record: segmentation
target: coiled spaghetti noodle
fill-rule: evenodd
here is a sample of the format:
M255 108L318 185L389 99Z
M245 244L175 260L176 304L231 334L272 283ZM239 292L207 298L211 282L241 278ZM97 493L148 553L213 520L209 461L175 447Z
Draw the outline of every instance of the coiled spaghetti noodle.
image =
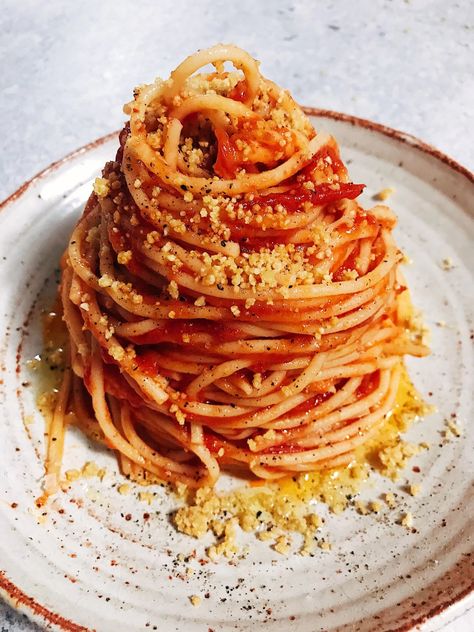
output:
M402 256L391 235L397 219L385 205L366 211L355 200L364 187L350 182L334 138L316 131L288 93L261 76L257 62L236 46L218 45L187 58L169 77L135 89L134 100L124 108L131 118L122 133L116 160L107 164L72 235L62 263L61 295L70 344L70 362L50 432L47 491L58 484L65 410L72 409L85 431L98 433L118 455L123 473L136 479L151 477L197 486L214 484L222 468L239 468L264 479L349 464L356 449L374 433L395 403L403 354L425 355L429 350L411 338L398 311L398 296L406 289L397 267ZM216 68L207 74L194 74L208 63ZM235 71L225 70L225 62L233 63Z

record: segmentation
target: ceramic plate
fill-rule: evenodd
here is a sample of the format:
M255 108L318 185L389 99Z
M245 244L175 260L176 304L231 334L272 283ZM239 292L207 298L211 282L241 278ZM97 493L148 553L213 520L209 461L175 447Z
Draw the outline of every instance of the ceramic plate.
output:
M326 112L311 111L317 128L335 133L354 181L367 183L362 202L371 206L373 194L389 186L396 189L389 202L399 217L398 242L414 262L405 269L415 302L423 311L432 333L432 356L408 362L416 386L439 411L410 429L408 440L430 442L431 449L415 457L397 485L376 476L361 497L375 499L383 492L398 491L400 502L396 510L363 517L350 508L340 516L328 515L321 506L317 511L326 518L323 534L332 542L332 551L317 550L315 557L282 556L255 539L247 558L208 564L202 555L206 544L176 533L167 518L172 504L160 488L150 507L137 499L135 490L126 497L116 492L120 481L114 456L86 441L77 431L69 430L65 458L66 468L80 467L88 460L108 469L104 480L82 478L58 496L47 516L35 508L43 471L43 419L36 409L37 379L25 363L41 351L41 310L48 307L54 294L59 256L103 163L114 156L118 139L112 135L84 148L43 172L6 201L0 217L0 245L1 329L0 442L1 448L0 511L0 588L8 600L42 625L61 630L219 632L264 629L269 632L350 630L369 631L408 630L425 620L425 630L441 629L448 620L469 609L473 578L472 536L474 448L472 435L467 433L472 411L473 379L473 179L467 171L419 141L374 124ZM452 419L464 430L462 438L444 441L445 419ZM407 529L396 523L403 511L413 512L415 529ZM402 491L405 483L421 483L421 494L415 498ZM441 620L436 616L456 601L458 605ZM203 598L199 607L190 604L192 594Z

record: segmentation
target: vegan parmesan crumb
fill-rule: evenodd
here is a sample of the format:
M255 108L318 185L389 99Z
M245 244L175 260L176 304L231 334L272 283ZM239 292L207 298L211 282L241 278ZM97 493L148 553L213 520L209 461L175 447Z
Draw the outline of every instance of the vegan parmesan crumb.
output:
M314 550L315 546L314 536L313 536L309 534L304 536L303 544L298 553L302 556L308 556L312 555Z
M384 499L388 507L392 509L396 507L396 498L394 494L390 492L385 494Z
M379 458L383 465L382 473L393 480L398 480L400 476L400 470L403 470L406 466L409 459L418 454L424 449L420 444L416 444L405 441L398 437L395 444L384 448L379 453Z
M421 490L421 486L418 484L411 484L409 487L409 491L410 493L413 497L418 496Z
M200 605L202 600L200 596L196 595L193 595L189 597L191 604L196 607Z
M445 257L447 258L443 258L440 264L440 266L443 270L448 271L450 270L455 266L451 257Z
M150 506L155 496L155 494L151 492L146 492L140 491L138 495L138 497L141 502L146 502Z
M227 494L220 495L210 488L202 488L194 492L194 502L179 509L174 516L174 522L178 530L199 539L210 531L216 538L216 543L208 547L207 554L213 561L222 556L230 557L239 552L237 537L237 528L256 534L257 539L271 543L276 551L286 555L290 549L289 532L297 532L305 536L308 546L316 530L321 527L322 521L315 513L307 513L307 505L296 498L291 498L266 487L262 489L243 488Z
M186 416L183 412L176 404L172 404L170 407L169 411L173 414L174 414L176 419L181 426L185 424Z
M413 516L411 512L408 512L404 514L403 515L400 522L401 525L407 528L411 528L413 525Z
M369 508L371 512L375 513L379 513L380 512L382 507L379 501L371 501L369 504Z
M276 538L275 543L273 546L274 550L284 555L288 554L289 551L291 546L289 537L285 535L281 535Z
M122 495L127 495L130 493L131 489L130 485L128 484L121 484L117 489L118 493Z
M273 540L281 536L277 535L281 532L277 529L274 528L270 529L258 532L257 537L259 540L264 541L268 541Z
M175 486L175 491L178 497L178 498L183 499L185 498L188 491L188 488L186 484L179 482L177 482Z
M66 479L70 482L77 480L81 477L81 472L77 469L70 469L65 472L65 475Z
M458 438L462 435L462 431L458 424L453 421L453 420L450 419L445 421L446 429L444 433L445 438L449 439L454 437Z
M307 514L306 519L307 527L310 529L316 529L322 526L322 521L320 517L316 514L312 513L308 515Z
M322 539L318 542L318 544L319 548L325 551L329 551L332 550L332 545L328 540Z
M362 515L365 515L369 513L369 510L365 502L361 501L362 500L358 500L355 502L355 506L358 513Z
M94 180L93 189L95 193L98 197L103 198L107 196L110 190L110 185L108 179L98 177Z
M96 463L92 462L86 462L82 469L82 476L86 478L90 478L94 477L98 475L100 470Z
M113 280L109 275L105 274L99 278L98 283L100 287L104 288L112 286L113 282Z
M395 189L391 187L388 187L383 189L377 193L373 196L373 199L381 201L384 201L388 199L388 198L395 193Z
M65 476L67 481L71 482L77 480L81 478L90 478L97 477L102 481L106 474L106 468L100 468L96 463L92 462L86 462L81 469L70 469L65 472Z
M237 523L236 519L232 518L226 522L223 528L223 535L220 529L216 531L222 539L215 545L208 548L207 553L211 560L216 561L223 555L229 559L239 552L239 548L236 541L236 529Z
M120 251L117 255L117 262L122 265L126 265L127 264L131 261L132 257L132 253L131 249L126 251Z
M168 292L171 298L176 299L180 298L179 297L179 289L177 283L173 280L169 283L168 288Z

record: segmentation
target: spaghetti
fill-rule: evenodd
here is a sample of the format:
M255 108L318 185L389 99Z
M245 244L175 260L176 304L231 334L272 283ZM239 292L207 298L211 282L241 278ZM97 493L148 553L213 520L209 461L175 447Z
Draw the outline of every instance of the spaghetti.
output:
M62 262L61 296L70 345L70 361L49 434L46 493L54 491L59 481L65 414L70 409L86 432L98 434L118 455L123 473L137 480L152 478L183 483L192 487L214 484L221 469L239 469L263 479L277 479L292 473L340 467L350 463L357 448L368 441L394 406L404 354L424 356L429 350L409 334L398 304L406 289L398 268L401 255L392 237L396 216L384 205L364 211L356 201L364 186L350 182L335 139L315 130L289 94L261 75L256 61L236 46L218 45L189 57L172 72L170 79L138 87L125 111L131 118L121 133L116 161L107 163L72 235ZM194 74L209 63L215 68L206 74ZM236 70L226 70L225 63L230 61Z

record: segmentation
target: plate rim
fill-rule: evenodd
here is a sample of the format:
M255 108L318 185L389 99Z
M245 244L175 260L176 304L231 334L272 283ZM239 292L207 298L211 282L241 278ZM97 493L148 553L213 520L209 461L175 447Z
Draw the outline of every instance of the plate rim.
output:
M308 106L301 106L306 115L330 119L378 133L416 149L430 156L467 179L469 183L474 184L474 172L435 147L413 135L371 120L336 111ZM4 571L0 569L0 597L15 610L24 614L32 621L41 625L46 624L54 629L66 632L91 632L90 629L68 619L39 603L33 597L26 594L8 578ZM97 148L118 136L120 130L115 130L68 153L63 157L53 162L26 181L0 203L0 212L21 198L32 186L72 160ZM391 632L407 632L441 614L455 604L459 604L468 596L474 594L474 585L465 589L453 598L449 598L436 606L428 613L414 619ZM469 609L461 614L468 613Z

